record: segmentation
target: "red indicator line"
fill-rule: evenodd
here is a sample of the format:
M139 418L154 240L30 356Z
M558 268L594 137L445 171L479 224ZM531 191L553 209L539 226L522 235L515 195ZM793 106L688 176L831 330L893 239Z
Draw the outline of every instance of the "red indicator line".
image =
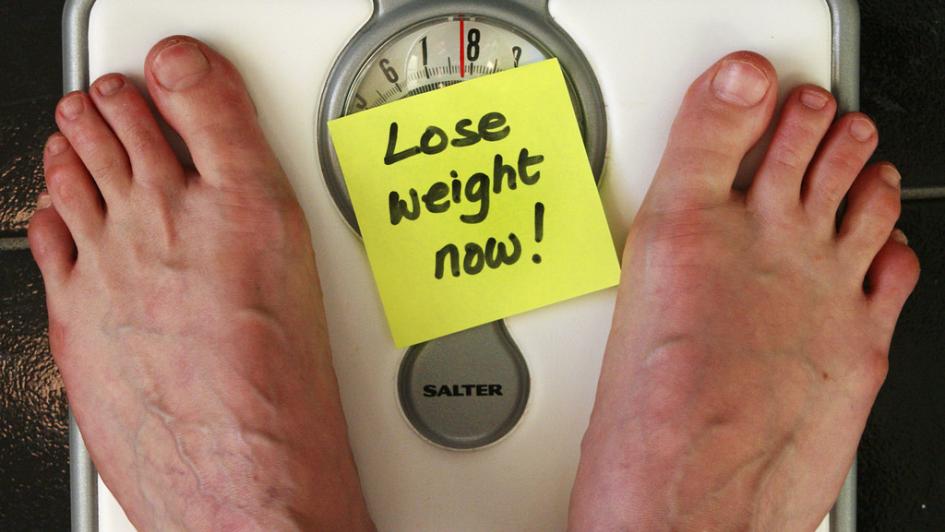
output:
M459 55L460 71L461 79L465 74L465 42L464 20L460 17L459 23L460 35L459 42L460 46L459 51Z

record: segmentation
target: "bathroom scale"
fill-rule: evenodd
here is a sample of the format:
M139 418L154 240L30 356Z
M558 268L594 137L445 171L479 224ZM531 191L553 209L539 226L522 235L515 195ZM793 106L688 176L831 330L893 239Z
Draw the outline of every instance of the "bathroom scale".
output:
M614 243L619 251L659 161L674 116L689 83L725 53L746 48L767 56L778 70L782 98L790 87L809 82L832 89L843 112L858 109L859 13L855 0L375 0L68 0L63 18L65 91L86 89L90 81L107 72L122 71L143 87L143 60L151 46L166 35L185 34L201 39L231 59L244 76L264 129L294 188L309 222L321 280L332 352L351 443L368 508L380 531L564 531L569 499L613 313L616 289L599 291L406 348L396 348L388 328L341 171L327 132L326 121L471 78L557 57L565 76ZM76 532L133 530L117 502L99 479L73 422L71 442L72 527ZM818 530L855 530L855 470L851 473L833 510ZM741 173L751 175L751 156Z

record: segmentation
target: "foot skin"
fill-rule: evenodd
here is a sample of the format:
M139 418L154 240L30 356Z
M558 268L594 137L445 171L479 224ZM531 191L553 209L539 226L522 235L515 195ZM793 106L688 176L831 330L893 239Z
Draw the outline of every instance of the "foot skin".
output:
M572 530L813 530L824 517L839 492L878 389L885 378L890 339L899 314L919 275L918 260L894 225L900 210L899 174L888 162L863 168L877 145L877 131L868 117L854 112L834 121L837 105L829 93L812 85L796 88L786 100L772 143L751 187L743 193L731 189L739 163L771 121L778 91L775 70L762 56L743 52L725 57L694 82L686 95L650 191L631 229L623 259L623 276L592 417L582 445L582 457L570 505ZM835 216L846 193L849 201L838 230Z
M29 229L30 246L42 272L47 293L52 351L63 377L73 411L100 474L136 526L142 529L286 529L359 530L371 528L350 449L329 351L318 280L307 226L289 183L259 129L252 104L237 70L224 58L193 38L173 37L156 44L146 59L145 72L148 91L162 117L182 136L193 158L196 172L181 167L141 95L125 77L114 73L98 79L87 93L66 94L56 109L59 131L49 139L44 156L48 197L42 197Z

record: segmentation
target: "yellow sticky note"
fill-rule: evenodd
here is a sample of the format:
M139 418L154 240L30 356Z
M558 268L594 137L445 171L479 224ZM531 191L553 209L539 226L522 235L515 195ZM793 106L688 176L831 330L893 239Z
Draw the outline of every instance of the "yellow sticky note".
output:
M551 59L401 100L329 122L329 128L395 344L404 347L618 284L619 265L564 78L557 60Z

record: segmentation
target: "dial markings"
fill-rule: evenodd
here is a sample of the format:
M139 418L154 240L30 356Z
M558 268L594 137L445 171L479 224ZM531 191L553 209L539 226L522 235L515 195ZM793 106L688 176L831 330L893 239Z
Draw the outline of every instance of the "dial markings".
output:
M448 15L422 24L413 32L389 41L365 64L348 93L346 114L356 112L460 82L499 72L506 68L512 68L547 56L532 43L501 23L462 15ZM460 54L454 55L458 44Z
M461 17L459 20L460 23L459 28L460 33L459 40L459 52L460 74L461 78L465 76L465 36L464 21Z

